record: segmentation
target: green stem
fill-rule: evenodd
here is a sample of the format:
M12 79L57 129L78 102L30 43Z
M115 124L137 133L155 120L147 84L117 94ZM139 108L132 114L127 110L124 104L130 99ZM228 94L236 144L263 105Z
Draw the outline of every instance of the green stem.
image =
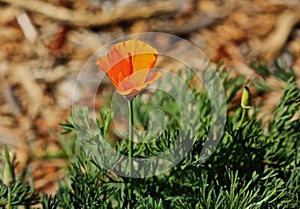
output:
M132 175L133 171L133 141L134 137L133 136L134 126L133 109L133 99L129 100L128 101L128 107L129 125L129 131L128 146L129 168L129 175ZM129 206L132 199L132 188L131 181L129 181L128 194L129 202Z
M7 205L7 209L12 209L11 200L12 199L11 194L11 188L9 185L8 190L8 198Z
M247 112L248 111L244 108L241 109L243 109L241 121L240 119L239 129L241 127Z
M132 99L128 102L129 104L128 110L129 116L129 141L128 145L129 157L129 170L130 174L132 174L133 168L133 158L132 160L133 154L133 127L134 129L133 124L134 124L133 113L133 99Z

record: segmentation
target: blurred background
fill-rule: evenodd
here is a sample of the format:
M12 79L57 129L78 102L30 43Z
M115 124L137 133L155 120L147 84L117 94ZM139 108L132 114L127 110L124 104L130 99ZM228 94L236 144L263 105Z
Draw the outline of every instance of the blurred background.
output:
M20 169L27 166L35 179L35 186L40 192L53 193L57 187L56 181L64 177L64 167L66 163L59 140L60 136L60 129L59 124L65 121L71 113L73 92L78 74L84 64L95 51L111 41L128 34L152 31L169 33L187 39L203 50L210 60L216 65L222 61L223 67L232 74L245 76L247 81L261 80L269 91L261 93L252 88L256 102L262 101L265 106L261 114L271 114L277 102L288 79L288 72L282 76L282 71L293 69L292 73L296 75L298 86L300 86L300 0L254 0L250 1L242 0L213 0L209 1L199 0L184 1L176 0L110 0L0 0L0 144L9 146L17 155Z

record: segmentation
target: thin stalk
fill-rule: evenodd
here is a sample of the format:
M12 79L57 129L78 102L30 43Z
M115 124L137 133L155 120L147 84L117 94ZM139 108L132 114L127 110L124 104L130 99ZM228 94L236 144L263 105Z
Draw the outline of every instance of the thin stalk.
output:
M129 166L129 175L131 176L133 172L133 138L134 125L133 127L134 122L133 115L133 99L129 100L128 101L128 107L129 125L129 133L128 144L128 148ZM129 202L129 206L132 199L132 187L131 180L129 180L128 194Z
M241 127L246 115L247 111L247 109L243 108L241 109L243 109L242 112L242 116L240 122L239 127Z
M133 99L132 99L128 102L129 108L128 106L129 120L129 138L128 149L129 155L128 153L129 157L129 170L130 174L132 174L133 168L133 158L132 160L133 154L133 127L134 129L133 124L134 124L133 113Z
M8 196L7 205L7 209L12 209L11 200L12 200L11 193L11 188L9 185L8 190Z

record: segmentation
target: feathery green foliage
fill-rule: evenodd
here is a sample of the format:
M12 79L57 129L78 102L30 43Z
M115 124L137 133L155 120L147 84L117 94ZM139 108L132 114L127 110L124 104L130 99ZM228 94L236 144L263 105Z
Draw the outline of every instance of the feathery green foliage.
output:
M15 180L12 184L7 186L1 182L0 189L0 206L8 205L8 190L12 195L11 202L13 206L22 205L28 207L38 202L42 203L42 208L49 209L60 208L71 209L84 208L88 209L111 208L135 208L140 209L149 208L153 209L164 208L232 209L287 208L300 208L300 120L299 115L300 91L293 79L289 80L272 118L266 126L257 115L259 109L247 113L245 119L241 122L241 107L233 107L229 105L238 90L242 90L246 79L242 77L230 77L226 71L219 69L220 74L227 96L228 111L225 128L220 142L212 156L204 162L201 152L208 134L210 123L213 119L210 113L210 99L205 89L199 90L193 89L197 102L200 118L191 118L189 122L198 131L180 131L180 109L173 98L159 91L152 96L150 103L139 96L134 99L135 120L138 127L142 131L136 134L138 142L134 147L134 156L139 158L153 156L167 150L172 146L177 146L175 141L193 143L192 148L186 156L182 156L185 146L178 146L175 153L168 153L172 157L181 159L176 166L162 174L151 177L132 179L117 175L114 170L118 165L114 164L115 158L100 152L104 140L111 141L115 140L112 147L125 156L128 152L126 143L110 133L113 113L106 108L100 110L99 119L95 121L90 120L86 109L80 110L62 125L64 135L62 141L66 154L72 162L68 174L68 181L62 182L56 196L42 196L39 200L29 183L23 180ZM168 120L148 123L151 110L159 106L165 113ZM166 127L157 138L142 130L163 126ZM133 188L133 199L129 199L127 191L129 187ZM104 162L112 168L106 171L98 162ZM186 83L193 82L188 75ZM148 170L137 170L142 173Z

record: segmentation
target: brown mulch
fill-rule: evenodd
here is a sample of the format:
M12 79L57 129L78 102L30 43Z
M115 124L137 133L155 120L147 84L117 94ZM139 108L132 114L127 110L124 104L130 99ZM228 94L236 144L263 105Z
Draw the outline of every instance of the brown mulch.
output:
M246 76L248 80L261 79L273 89L267 94L260 95L260 99L267 107L267 111L271 114L286 84L271 77L263 78L250 67L250 63L257 60L273 61L277 59L285 59L289 67L293 67L298 77L297 83L300 87L300 2L296 0L283 1L279 0L257 0L249 1L233 0L223 1L219 0L211 1L196 0L192 1L182 1L170 0L162 1L154 0L148 1L126 0L105 1L83 0L0 0L0 143L11 147L16 153L21 167L28 166L35 179L35 185L40 191L51 193L57 189L56 180L64 177L65 159L50 160L48 156L60 153L61 147L58 141L60 130L59 123L63 122L71 113L72 95L77 76L84 64L95 51L105 44L119 37L129 34L150 31L170 33L187 39L202 49L213 63L223 62L233 74L241 74Z

